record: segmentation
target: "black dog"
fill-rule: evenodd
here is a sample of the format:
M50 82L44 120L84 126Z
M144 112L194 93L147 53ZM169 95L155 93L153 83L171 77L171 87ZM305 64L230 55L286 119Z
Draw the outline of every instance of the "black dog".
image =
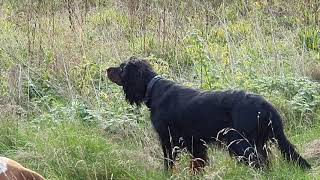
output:
M296 152L294 146L289 142L284 133L282 121L280 115L272 105L260 96L246 93L242 91L222 91L204 92L186 87L181 86L173 82L160 77L154 71L147 61L133 57L127 62L122 64L118 67L111 67L107 69L107 75L110 80L123 88L127 100L131 104L135 104L139 106L143 103L150 109L151 115L152 123L159 136L164 155L166 169L172 168L176 155L175 147L186 148L190 152L193 157L192 167L198 170L204 167L208 160L207 153L207 144L219 141L227 145L229 152L237 157L250 166L259 167L268 164L266 144L269 140L276 139L280 150L287 160L292 160L297 162L302 168L310 168L310 164Z

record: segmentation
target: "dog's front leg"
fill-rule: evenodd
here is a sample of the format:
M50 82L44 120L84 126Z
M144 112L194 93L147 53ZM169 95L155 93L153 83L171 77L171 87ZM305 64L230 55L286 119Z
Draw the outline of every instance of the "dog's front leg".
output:
M164 167L167 172L170 170L171 172L173 165L173 161L172 150L170 142L168 143L164 142L160 143L162 144L162 148L164 156Z

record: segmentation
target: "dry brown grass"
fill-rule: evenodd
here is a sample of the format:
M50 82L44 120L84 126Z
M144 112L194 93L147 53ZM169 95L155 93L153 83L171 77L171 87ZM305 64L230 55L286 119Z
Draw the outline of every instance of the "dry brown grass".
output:
M304 153L307 158L312 159L318 159L320 162L320 139L315 139L317 140L314 140L306 145L305 151Z
M318 63L314 62L316 63L311 63L311 64L307 66L305 72L306 70L306 75L312 79L316 81L320 82L320 63Z

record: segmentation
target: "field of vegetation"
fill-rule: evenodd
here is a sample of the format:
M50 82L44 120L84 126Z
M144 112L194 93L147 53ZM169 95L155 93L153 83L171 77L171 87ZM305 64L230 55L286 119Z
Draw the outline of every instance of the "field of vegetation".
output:
M320 138L320 0L241 0L185 0L181 1L169 0L158 1L154 0L54 0L50 1L38 0L1 0L0 5L0 156L9 157L38 172L48 179L66 180L121 179L300 179L320 179L320 158L308 154L309 143ZM209 152L210 164L202 175L192 176L188 168L188 154L183 154L172 175L163 174L162 152L156 135L152 128L146 107L138 108L125 102L122 89L110 82L105 76L105 68L119 64L133 55L148 59L159 74L187 86L208 90L240 89L260 94L275 105L283 117L286 134L302 155L311 163L313 168L305 172L295 165L284 160L277 149L273 147L272 163L269 169L253 169L238 163L228 155L226 150L213 147Z

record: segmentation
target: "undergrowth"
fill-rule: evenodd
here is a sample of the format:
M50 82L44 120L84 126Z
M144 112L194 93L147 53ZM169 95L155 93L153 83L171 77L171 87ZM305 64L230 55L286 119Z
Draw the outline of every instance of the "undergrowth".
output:
M319 164L312 162L313 170L305 172L294 165L286 162L275 148L270 169L256 170L237 163L225 150L214 147L210 150L210 164L203 175L191 176L188 167L188 155L183 154L174 173L170 175L163 173L162 154L156 135L151 126L148 110L144 107L140 108L130 106L125 102L122 90L106 79L105 74L106 67L117 65L132 55L147 58L158 73L163 76L188 86L205 90L241 89L262 95L278 109L284 120L285 130L289 138L302 154L310 141L319 138L320 102L320 49L319 9L320 3L316 0L302 1L294 0L289 3L283 0L265 1L204 1L200 0L182 1L164 0L166 1L132 0L124 1L112 0L60 1L14 1L3 0L0 5L0 155L12 158L50 179L249 179L319 179Z

